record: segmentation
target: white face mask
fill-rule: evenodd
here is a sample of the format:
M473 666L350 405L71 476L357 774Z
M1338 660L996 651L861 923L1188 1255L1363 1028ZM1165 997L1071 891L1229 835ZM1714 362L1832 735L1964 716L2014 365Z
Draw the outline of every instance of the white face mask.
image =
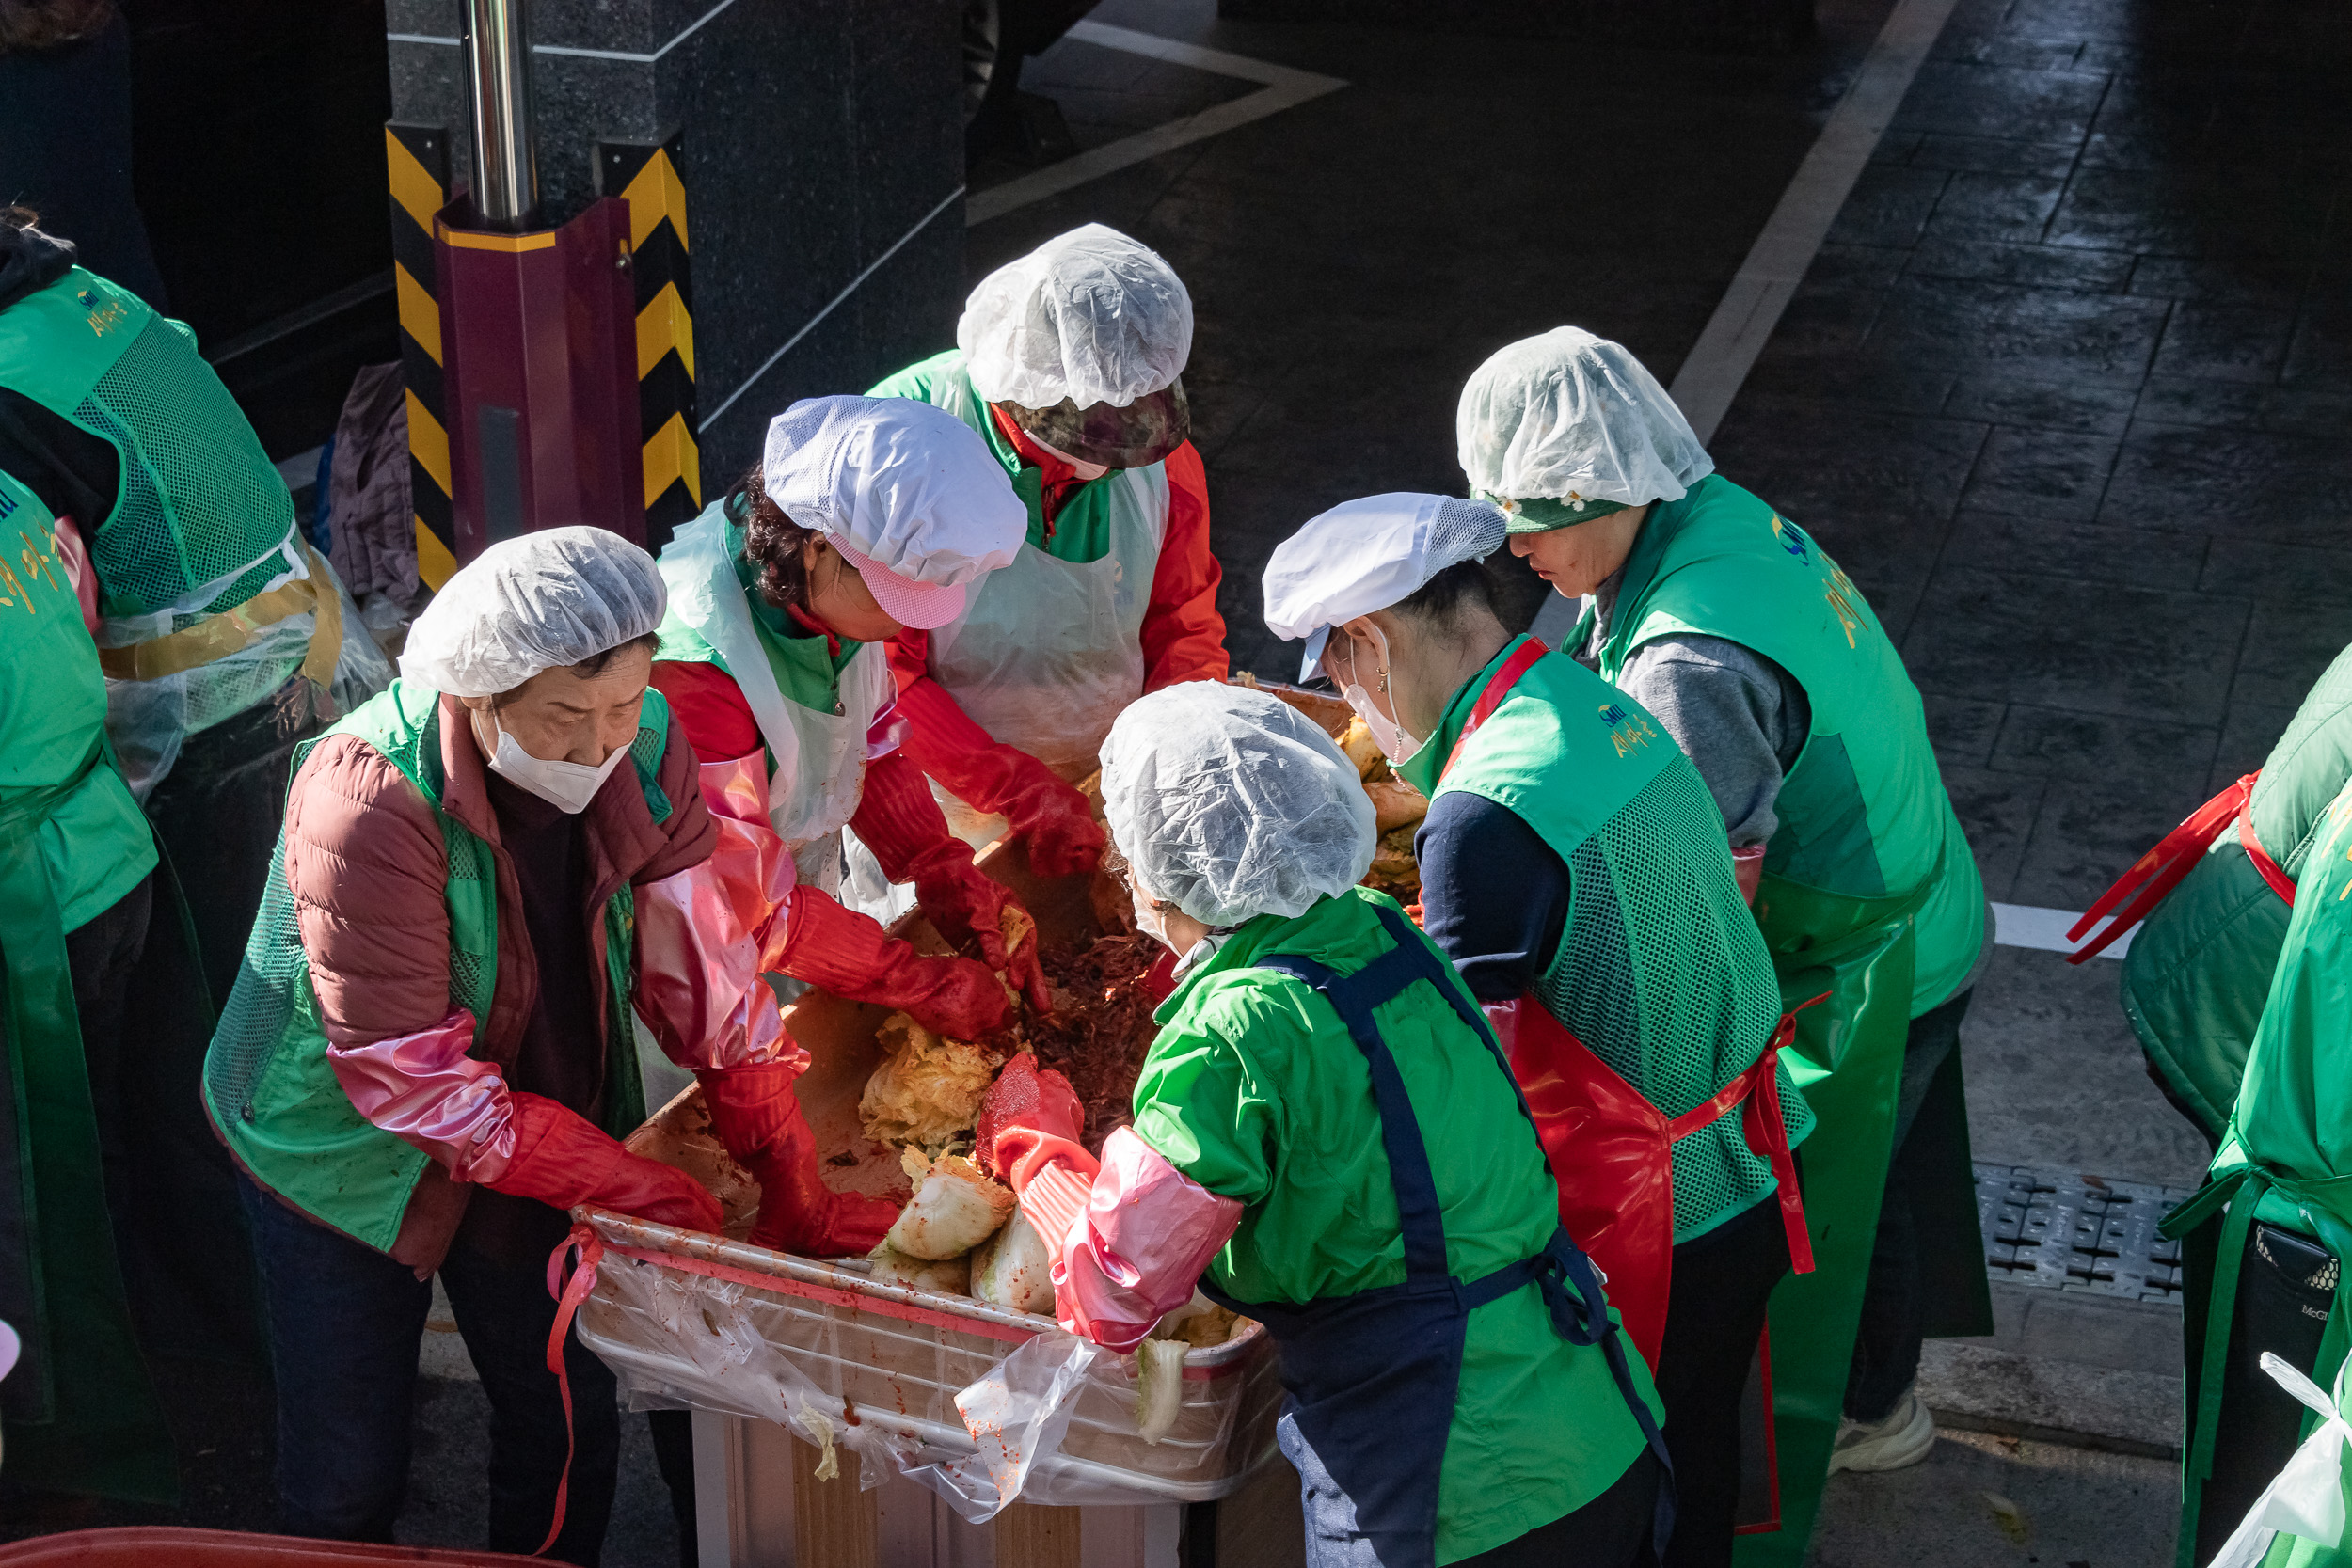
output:
M1422 742L1404 729L1391 715L1382 711L1356 675L1353 656L1353 639L1347 639L1349 673L1340 680L1342 693L1353 710L1363 720L1373 739L1391 764L1401 764L1420 749ZM1379 651L1382 690L1387 690L1386 672L1391 661L1385 638L1376 626L1367 626Z
M542 759L528 752L502 726L499 726L497 750L487 762L491 770L573 816L582 812L628 752L628 746L616 747L600 765L593 766Z

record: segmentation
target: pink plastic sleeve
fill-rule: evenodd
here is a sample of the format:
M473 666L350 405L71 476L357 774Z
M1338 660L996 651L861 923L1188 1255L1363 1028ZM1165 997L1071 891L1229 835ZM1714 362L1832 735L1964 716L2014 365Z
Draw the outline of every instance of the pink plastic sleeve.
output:
M476 1024L471 1013L460 1008L430 1029L346 1050L327 1047L329 1065L352 1103L369 1122L421 1148L464 1181L493 1183L504 1174L515 1149L512 1099L496 1065L468 1056Z
M709 860L636 891L637 1007L667 1055L680 1066L698 1070L793 1061L804 1069L807 1055L784 1030L774 996L759 976L775 966L762 955L781 942L796 879L793 858L768 820L764 752L700 767L700 785L720 834Z
M1238 1200L1214 1195L1177 1170L1130 1129L1120 1128L1104 1142L1102 1168L1089 1188L1084 1212L1058 1246L1053 1273L1057 1320L1065 1329L1116 1351L1126 1352L1144 1339L1162 1315L1188 1301L1206 1264L1234 1233L1244 1208ZM1062 1174L1058 1168L1030 1181L1030 1193Z

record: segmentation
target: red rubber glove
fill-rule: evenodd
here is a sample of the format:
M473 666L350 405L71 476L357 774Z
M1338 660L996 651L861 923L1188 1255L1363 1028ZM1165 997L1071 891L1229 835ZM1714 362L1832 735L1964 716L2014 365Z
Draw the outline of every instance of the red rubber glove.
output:
M515 1152L500 1178L484 1183L500 1192L538 1200L564 1211L586 1203L679 1228L719 1232L723 1215L716 1198L685 1172L628 1151L620 1143L556 1101L536 1095L517 1092L511 1095Z
M1050 1010L1050 993L1033 936L1009 955L1003 934L1003 911L1021 908L1011 892L975 866L970 848L949 833L942 812L918 767L904 752L895 752L869 764L852 826L892 882L914 882L922 910L940 935L958 946L977 945L982 963L1001 974L1040 1013ZM1022 924L1035 927L1023 911Z
M1017 790L1002 810L1012 831L1027 844L1032 870L1041 877L1089 875L1096 870L1106 839L1103 828L1093 817L1091 805L1083 792L1065 783L1037 760L1019 753L1026 765L1017 781Z
M757 1220L749 1239L755 1244L810 1258L863 1256L872 1251L898 1217L900 1206L852 1193L835 1193L823 1182L815 1138L792 1087L801 1070L795 1063L774 1063L696 1072L720 1141L760 1184L761 1197Z
M889 937L876 920L849 910L813 888L802 886L793 893L783 942L774 952L771 967L846 998L903 1009L928 1029L959 1040L977 1040L1011 1023L1016 1005L993 972L978 961L956 956L921 956L906 942Z
M1013 1187L1017 1195L1050 1164L1065 1164L1090 1180L1100 1164L1078 1142L1085 1119L1084 1108L1065 1076L1052 1069L1039 1069L1032 1055L1019 1052L1009 1060L982 1101L976 1135L977 1150L984 1166Z

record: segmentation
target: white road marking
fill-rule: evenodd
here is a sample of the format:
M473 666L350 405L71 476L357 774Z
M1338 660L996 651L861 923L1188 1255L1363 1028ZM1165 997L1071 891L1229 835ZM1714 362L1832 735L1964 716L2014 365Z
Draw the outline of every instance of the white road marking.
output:
M966 201L967 227L975 226L1176 149L1248 124L1346 86L1345 81L1104 24L1081 20L1066 35L1081 41L1263 84L1261 90L1104 145L977 193Z
M1956 0L1899 0L1846 94L1823 127L1669 389L1702 442L1708 441L1766 343L1954 7Z
M2079 911L1997 903L1992 905L1995 920L1995 942L2002 945L2071 954L2078 944L2067 940L2066 933L2081 916ZM2121 960L2128 952L2138 927L2135 926L2104 950L2100 957Z

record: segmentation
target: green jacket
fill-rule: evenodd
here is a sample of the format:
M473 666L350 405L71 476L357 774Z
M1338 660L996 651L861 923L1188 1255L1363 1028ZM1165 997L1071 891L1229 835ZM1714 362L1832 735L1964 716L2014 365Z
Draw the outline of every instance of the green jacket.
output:
M1668 1118L1692 1111L1755 1063L1777 1026L1783 1005L1771 958L1738 888L1719 814L1694 768L1638 703L1557 652L1535 660L1448 768L1456 741L1493 673L1523 643L1516 638L1454 694L1435 734L1399 770L1427 796L1471 793L1513 812L1545 841L1569 871L1572 911L1537 990L1538 1001L1581 1042ZM1740 1114L1727 1115L1673 1145L1675 1243L1689 1241L1751 1207L1775 1190L1770 1165L1747 1147ZM1779 1071L1784 1117L1792 1145L1811 1132L1813 1117L1784 1065Z
M1685 633L1724 638L1772 659L1805 690L1811 731L1774 804L1781 825L1768 844L1756 912L1772 951L1784 957L1843 933L1815 928L1822 894L1853 904L1899 896L1936 878L1918 917L1911 1017L1947 1001L1973 970L1983 942L1984 893L1970 849L1942 784L1918 693L1867 600L1817 542L1757 498L1718 475L1708 475L1677 501L1654 505L1629 557L1599 669L1613 680L1635 648L1656 638Z
M2217 1141L2227 1123L2290 920L2291 909L2254 867L2233 823L2140 927L2122 965L2121 1000L2152 1065ZM2345 649L2321 676L2265 760L2249 800L2248 812L2259 842L2289 878L2300 877L2330 801L2352 777L2352 649Z
M1291 919L1268 913L1243 926L1182 982L1156 1015L1161 1024L1135 1092L1136 1132L1202 1187L1246 1205L1237 1231L1208 1271L1216 1287L1243 1299L1298 1303L1399 1283L1406 1277L1399 1221L1365 1061L1334 1011L1293 978L1252 967L1259 957L1290 952L1353 974L1391 946L1372 908L1386 895L1358 888ZM1441 1475L1436 1557L1441 1564L1490 1549L1590 1502L1626 1471L1645 1443L1600 1350L1562 1340L1533 1285L1473 1312ZM1558 1226L1556 1190L1509 1075L1445 1002L1417 987L1375 1014L1414 1104L1435 1172L1454 1275L1470 1281L1542 1250ZM1634 1356L1635 1374L1647 1394L1647 1371Z

